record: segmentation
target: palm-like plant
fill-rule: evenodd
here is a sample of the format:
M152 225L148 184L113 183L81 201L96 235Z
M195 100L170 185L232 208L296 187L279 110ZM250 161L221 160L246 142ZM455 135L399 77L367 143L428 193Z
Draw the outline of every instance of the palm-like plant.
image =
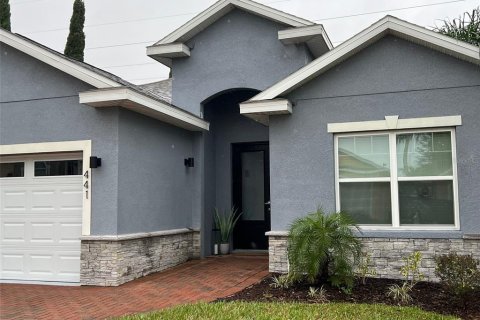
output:
M228 243L231 235L236 224L242 213L237 214L237 209L233 207L229 213L225 212L221 215L216 207L215 209L214 218L216 226L219 230L221 243Z
M310 214L304 217L296 219L291 226L289 231L288 254L291 275L293 279L299 279L305 277L309 283L316 283L323 279L328 280L332 285L350 290L353 286L354 280L354 267L358 264L361 253L361 245L359 240L354 235L352 227L356 228L354 222L347 214L339 212L326 215L323 210L319 208L316 212Z
M478 8L473 9L471 13L466 12L461 16L452 20L448 19L442 21L442 26L434 28L434 31L438 32L459 40L478 46L480 46L480 7L476 7Z

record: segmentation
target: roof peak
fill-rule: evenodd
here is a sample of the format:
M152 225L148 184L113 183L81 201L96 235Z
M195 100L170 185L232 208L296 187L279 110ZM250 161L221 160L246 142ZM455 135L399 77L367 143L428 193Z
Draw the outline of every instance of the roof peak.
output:
M219 0L209 7L169 34L154 44L157 45L179 42L185 42L234 9L240 9L289 26L296 27L315 25L315 23L313 22L262 4L251 0Z

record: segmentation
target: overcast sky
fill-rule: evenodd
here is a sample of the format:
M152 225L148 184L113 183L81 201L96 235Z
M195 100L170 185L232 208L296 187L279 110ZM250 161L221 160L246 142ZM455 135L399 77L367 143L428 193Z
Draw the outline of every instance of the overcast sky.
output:
M137 84L157 81L168 77L168 69L145 55L145 47L162 38L214 3L214 0L85 0L86 12L85 32L86 38L85 61L91 64L116 74L125 79ZM400 1L370 0L260 0L259 2L289 13L323 24L333 44L337 45L378 20L387 14L427 27L432 27L440 19L458 17L462 12L469 11L480 4L480 0L404 0ZM63 53L68 31L69 21L71 16L73 0L10 0L12 31L26 36Z

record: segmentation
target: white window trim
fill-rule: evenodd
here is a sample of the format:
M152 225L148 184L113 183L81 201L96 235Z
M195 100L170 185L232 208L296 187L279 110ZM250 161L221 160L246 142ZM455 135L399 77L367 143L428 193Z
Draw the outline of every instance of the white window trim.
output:
M18 144L4 145L0 145L0 157L6 156L23 155L21 154L29 155L39 153L77 152L82 152L83 164L84 164L83 173L83 186L88 185L88 198L86 192L83 192L82 223L82 236L90 235L91 227L91 210L92 188L92 171L89 167L89 160L92 153L91 148L92 140L82 140L78 141L51 142L39 143ZM8 157L8 159L13 159L13 157ZM85 186L83 191L86 191Z
M394 115L390 116L385 116L385 120L352 122L338 123L330 123L327 125L329 133L346 133L357 132L376 131L395 130L410 129L433 128L458 126L462 125L462 119L460 115L436 117L413 118L399 119L399 115Z
M413 231L417 230L430 231L447 231L460 230L459 207L457 166L456 145L456 137L454 128L447 128L404 130L370 131L369 132L355 133L354 132L337 134L334 136L335 168L335 188L336 210L341 212L340 199L340 185L338 155L338 139L341 137L383 135L388 134L389 138L390 163L391 173L391 177L367 178L360 178L342 179L342 182L351 182L360 181L364 182L375 181L382 182L380 181L390 182L391 186L392 216L392 225L358 225L361 230L384 231L394 230L399 231ZM432 180L451 180L453 184L454 218L454 225L443 226L441 225L416 225L400 226L399 204L398 193L398 181L429 181ZM452 161L452 166L453 176L439 176L431 177L427 176L417 177L397 177L396 140L396 134L431 132L445 132L447 131L451 133Z

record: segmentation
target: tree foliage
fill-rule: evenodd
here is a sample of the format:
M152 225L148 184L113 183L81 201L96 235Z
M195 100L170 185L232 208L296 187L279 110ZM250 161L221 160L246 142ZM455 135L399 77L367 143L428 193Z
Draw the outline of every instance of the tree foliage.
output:
M83 62L84 58L85 39L85 35L83 30L84 26L85 18L85 6L83 0L75 0L73 6L73 11L72 16L70 22L70 29L65 48L64 53L67 56L76 60Z
M438 32L459 40L478 46L480 46L480 7L477 7L470 12L466 12L462 15L452 20L448 19L442 21L442 25L434 27L434 31Z
M10 10L9 0L0 0L0 27L1 27L9 31L11 31L11 24L10 19L11 15Z
M352 226L355 226L353 220L346 214L341 212L329 214L325 214L322 209L317 209L317 211L306 216L295 220L291 226L289 231L288 248L288 254L291 276L295 279L301 278L305 276L308 282L313 283L319 282L323 278L328 280L332 285L350 290L353 286L354 282L354 267L358 264L361 253L361 245L359 240L354 235Z

